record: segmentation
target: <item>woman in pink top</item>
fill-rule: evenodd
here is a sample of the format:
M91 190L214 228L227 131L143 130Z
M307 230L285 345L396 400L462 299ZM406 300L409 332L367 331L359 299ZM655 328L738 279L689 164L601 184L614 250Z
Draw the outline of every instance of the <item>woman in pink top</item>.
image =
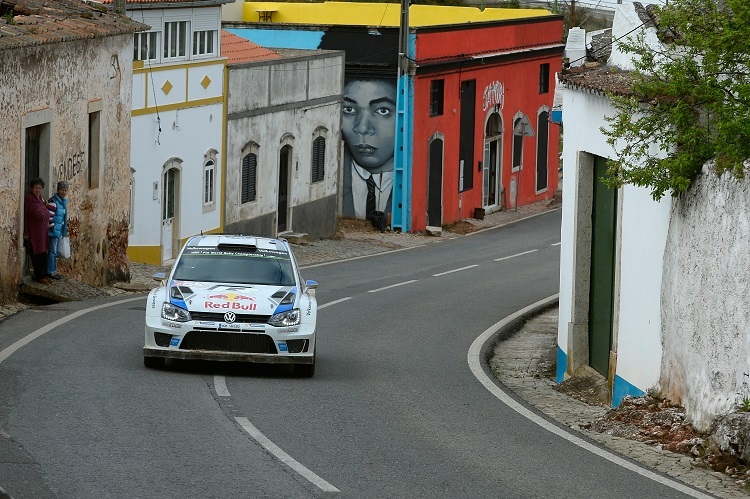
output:
M24 200L24 229L23 233L24 245L31 258L34 269L34 281L43 284L48 284L53 281L47 277L47 254L49 242L48 234L50 218L57 205L53 203L47 203L42 196L42 190L45 182L40 178L35 178L30 181L30 190Z

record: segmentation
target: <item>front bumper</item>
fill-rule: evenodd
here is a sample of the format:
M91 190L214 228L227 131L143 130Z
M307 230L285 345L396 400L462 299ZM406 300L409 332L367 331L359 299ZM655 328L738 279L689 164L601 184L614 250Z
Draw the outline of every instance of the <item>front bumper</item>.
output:
M157 318L147 317L145 330L144 357L159 357L166 358L248 362L272 364L313 364L315 348L315 324L302 324L298 326L282 328L264 324L229 324L201 321L179 323Z
M144 357L158 357L191 360L199 360L241 362L276 364L314 364L314 358L312 352L308 355L288 355L228 352L208 350L176 350L168 349L143 347L143 353Z

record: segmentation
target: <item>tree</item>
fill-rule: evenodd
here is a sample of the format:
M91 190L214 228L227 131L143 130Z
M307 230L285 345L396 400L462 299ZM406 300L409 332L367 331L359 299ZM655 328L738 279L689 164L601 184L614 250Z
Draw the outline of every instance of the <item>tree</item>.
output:
M744 163L750 156L750 3L746 0L672 0L655 12L662 44L660 49L648 46L643 33L623 45L622 49L633 56L635 68L632 72L632 92L624 97L611 97L617 112L601 130L617 153L617 159L609 160L610 185L614 187L630 184L651 188L654 199L659 200L666 192L676 196L690 186L708 160L715 159L717 171L731 170L738 176L744 175Z

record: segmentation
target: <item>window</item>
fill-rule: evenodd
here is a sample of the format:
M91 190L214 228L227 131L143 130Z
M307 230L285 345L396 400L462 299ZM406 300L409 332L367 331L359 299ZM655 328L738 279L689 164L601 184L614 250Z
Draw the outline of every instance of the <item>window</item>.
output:
M443 115L444 87L444 80L435 80L431 81L430 100L430 117Z
M100 169L100 133L101 111L89 112L88 143L88 188L97 188L99 185Z
M203 205L207 206L215 204L215 195L216 157L217 152L215 150L211 150L204 156L203 177Z
M550 63L540 64L539 81L539 94L544 94L549 92L550 67Z
M254 152L250 152L244 156L242 160L241 177L241 203L245 203L255 201L256 197L256 186L257 164L257 154Z
M514 120L514 127L512 157L512 171L516 171L520 169L522 162L523 137L522 133L523 129L522 117L519 117Z
M138 33L134 34L134 61L152 61L157 60L157 39L159 33L155 32L146 32L144 33Z
M193 45L192 52L193 56L215 56L215 39L217 31L215 30L206 30L204 31L195 31L193 34Z
M313 140L312 155L312 183L324 180L325 174L325 136L319 135Z
M187 51L186 49L187 45L188 21L175 21L164 23L164 52L163 50L164 59L182 59L186 58Z

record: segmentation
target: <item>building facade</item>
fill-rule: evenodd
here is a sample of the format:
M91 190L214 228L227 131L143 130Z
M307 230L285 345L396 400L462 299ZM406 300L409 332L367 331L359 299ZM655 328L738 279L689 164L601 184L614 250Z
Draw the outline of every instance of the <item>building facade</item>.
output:
M230 0L213 0L152 2L135 0L127 3L126 16L151 28L135 36L133 42L131 169L131 212L129 234L128 256L133 261L155 264L167 263L175 258L185 240L192 235L223 231L223 190L225 101L226 59L220 55L221 4Z
M279 236L292 233L305 234L313 240L334 235L337 229L337 219L340 143L344 56L343 52L311 50L268 50L225 31L222 37L222 49L228 58L227 147L225 230L231 232Z
M552 198L557 187L558 129L547 122L554 94L554 75L562 63L562 18L542 9L484 9L411 5L406 57L408 68L399 79L399 5L331 2L316 4L245 2L243 18L224 24L231 32L268 47L335 49L346 51L345 87L342 108L341 216L367 219L372 209L384 213L395 230L423 230L427 225L439 226L491 211ZM225 10L225 19L237 10Z
M0 237L0 301L16 301L19 282L26 277L28 270L23 242L23 200L32 178L39 177L45 182L44 197L52 196L58 181L70 182L68 220L72 251L71 259L60 260L59 269L65 274L93 285L101 285L129 279L127 247L130 164L130 120L133 34L146 28L141 24L75 0L61 0L51 7L41 2L1 2L12 15L0 17L0 103L0 122L1 188L5 201L0 208L0 230L9 237Z

